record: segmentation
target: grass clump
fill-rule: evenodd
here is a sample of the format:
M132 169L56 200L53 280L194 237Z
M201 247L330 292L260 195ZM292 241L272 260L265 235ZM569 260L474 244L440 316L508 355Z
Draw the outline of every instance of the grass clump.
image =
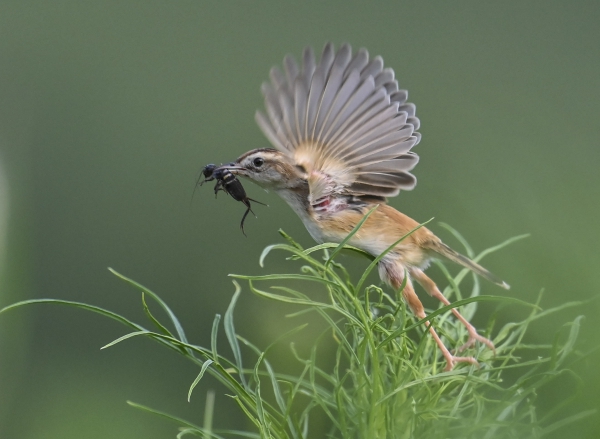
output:
M113 312L87 304L51 299L24 301L5 308L0 312L32 303L54 303L83 308L112 318L131 328L130 332L104 347L138 336L150 337L198 365L198 375L189 388L188 399L205 374L209 373L225 386L227 392L254 426L253 432L213 428L212 422L214 393L209 392L203 426L133 403L131 405L171 419L180 425L179 438L189 435L211 438L236 437L286 439L304 439L310 437L351 438L521 438L541 438L592 413L585 412L569 417L559 418L564 403L541 416L536 411L536 393L555 380L573 376L569 369L582 317L562 325L551 343L531 346L523 341L530 323L582 303L572 301L554 309L541 310L540 303L530 304L509 297L480 295L476 277L469 295L462 294L461 285L468 273L466 269L453 276L444 269L449 285L444 293L457 299L453 304L430 312L426 319L417 322L400 299L400 292L388 292L365 281L379 260L365 254L372 261L357 283L353 283L349 274L334 258L344 249L364 253L345 244L324 244L306 250L281 231L287 242L267 247L260 258L261 266L269 252L277 250L304 264L299 272L261 276L231 275L247 283L251 291L262 298L298 306L297 318L307 312L316 312L323 320L327 328L314 342L309 353L302 356L291 343L290 348L302 371L296 375L278 373L269 360L269 347L261 349L236 332L233 318L235 306L241 292L240 284L234 280L235 292L222 322L234 358L228 358L218 351L217 336L221 329L221 315L215 316L210 346L205 347L189 343L181 324L165 302L147 288L113 270L114 274L142 292L142 306L155 330L150 330ZM493 338L497 354L484 347L476 347L472 353L480 362L480 367L461 366L450 372L443 372L445 362L433 341L424 331L424 320L430 320L449 346L456 346L467 339L467 330L451 317L451 308L460 306L466 318L472 317L478 302L494 301L504 305L525 307L529 313L523 320L504 324ZM335 346L334 362L328 365L317 357L318 347L324 343ZM146 302L148 296L162 307L171 324L165 325L154 316ZM331 428L325 432L311 431L311 416L327 416ZM476 260L513 242L517 237L476 256L456 231L452 231L463 244L467 253ZM242 345L255 354L252 367L245 367L250 358L242 358ZM307 325L301 325L279 338L291 337ZM493 334L493 318L484 333ZM309 284L310 288L298 288L299 281ZM319 286L321 293L305 294ZM264 284L277 282L267 290Z

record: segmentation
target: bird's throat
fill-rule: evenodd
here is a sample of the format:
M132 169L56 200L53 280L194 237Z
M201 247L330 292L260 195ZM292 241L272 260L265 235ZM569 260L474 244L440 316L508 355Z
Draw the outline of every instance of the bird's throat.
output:
M276 190L276 193L287 202L287 203L301 219L307 230L314 240L320 243L324 242L325 238L317 220L316 220L313 208L308 200L308 187L304 188L289 188Z

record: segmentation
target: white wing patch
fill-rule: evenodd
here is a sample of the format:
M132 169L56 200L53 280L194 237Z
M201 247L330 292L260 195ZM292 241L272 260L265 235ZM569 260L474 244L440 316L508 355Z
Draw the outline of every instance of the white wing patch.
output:
M415 116L415 105L407 102L407 91L399 89L392 69L384 67L380 56L369 60L368 51L361 49L353 55L350 45L342 45L335 54L333 44L327 44L317 65L311 48L304 49L302 69L290 55L284 58L284 73L277 68L271 70L271 82L263 84L262 89L265 100L266 116L258 110L255 120L273 146L290 156L297 164L306 170L313 206L328 197L351 194L355 195L396 196L401 189L410 191L416 184L416 179L410 172L418 162L418 156L409 150L420 141L419 121Z

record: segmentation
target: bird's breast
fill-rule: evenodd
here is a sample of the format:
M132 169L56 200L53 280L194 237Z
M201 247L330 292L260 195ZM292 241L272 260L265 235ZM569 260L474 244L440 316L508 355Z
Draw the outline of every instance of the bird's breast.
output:
M395 244L393 249L386 258L395 260L403 264L422 267L427 264L428 256L418 244L418 236L429 232L423 228L418 230L413 234L409 233L419 224L387 205L380 205L363 224L359 230L350 238L349 244L365 251L374 256L379 255ZM335 242L341 242L365 216L374 205L368 205L361 209L347 209L326 215L322 215L314 222L322 241ZM394 244L399 240L406 236L401 242Z

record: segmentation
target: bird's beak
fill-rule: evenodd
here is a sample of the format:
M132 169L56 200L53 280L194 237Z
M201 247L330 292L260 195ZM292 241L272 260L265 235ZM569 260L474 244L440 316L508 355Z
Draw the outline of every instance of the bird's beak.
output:
M231 163L227 164L226 164L219 167L212 172L214 172L218 170L227 170L231 172L232 174L245 176L246 174L247 169L243 167L238 165L234 162Z

